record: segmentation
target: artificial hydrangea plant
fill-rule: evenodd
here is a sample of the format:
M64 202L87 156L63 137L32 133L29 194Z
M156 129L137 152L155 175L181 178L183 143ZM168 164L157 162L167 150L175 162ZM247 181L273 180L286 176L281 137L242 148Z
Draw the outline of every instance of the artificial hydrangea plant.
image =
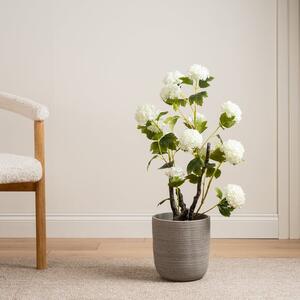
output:
M207 128L207 121L202 112L204 101L208 96L206 89L214 78L210 74L206 67L194 64L190 68L186 76L178 71L168 73L163 81L164 85L160 94L163 101L173 109L173 113L158 110L152 105L147 104L138 107L135 116L138 124L137 128L151 141L150 150L153 155L147 166L147 170L154 159L161 159L164 163L159 169L165 169L168 177L169 197L159 202L159 205L169 200L174 220L192 220L200 214L204 214L217 207L222 215L230 216L232 211L245 203L245 194L240 186L233 184L228 184L224 189L216 188L217 203L206 210L202 211L209 189L214 178L218 178L221 174L221 165L227 162L233 165L243 162L244 148L240 141L232 140L223 141L219 131L228 129L241 121L242 113L238 105L230 101L225 102L222 106L218 124L215 130L210 134L206 134ZM187 181L196 185L196 192L191 205L187 208L181 189L182 185ZM176 157L179 152L185 152L192 157L184 170L176 164ZM180 135L175 134L174 128L181 121L185 128ZM193 93L188 96L184 91L185 87L191 87ZM187 115L187 108L191 112Z

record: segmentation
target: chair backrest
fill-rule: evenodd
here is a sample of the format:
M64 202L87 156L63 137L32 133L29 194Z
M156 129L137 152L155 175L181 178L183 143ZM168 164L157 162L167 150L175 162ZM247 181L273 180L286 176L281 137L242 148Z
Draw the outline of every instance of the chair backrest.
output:
M43 121L49 116L49 112L46 106L40 104L32 100L14 95L8 93L0 92L0 109L4 109L24 116L30 119L34 120L34 140L35 158L41 162L43 169L43 179L44 177L44 123Z
M6 110L16 113L33 120L38 121L42 121L46 119L49 115L49 112L46 106L40 104L32 100L7 93L3 92L0 92L0 108Z

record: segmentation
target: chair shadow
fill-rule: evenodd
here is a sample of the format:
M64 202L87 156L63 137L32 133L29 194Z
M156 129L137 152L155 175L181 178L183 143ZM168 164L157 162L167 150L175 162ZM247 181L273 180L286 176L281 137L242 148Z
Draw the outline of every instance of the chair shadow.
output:
M27 264L11 262L12 263L0 263L0 268L2 267L14 269L22 269L37 270L35 264L34 266L34 262L33 264L28 264L27 266Z

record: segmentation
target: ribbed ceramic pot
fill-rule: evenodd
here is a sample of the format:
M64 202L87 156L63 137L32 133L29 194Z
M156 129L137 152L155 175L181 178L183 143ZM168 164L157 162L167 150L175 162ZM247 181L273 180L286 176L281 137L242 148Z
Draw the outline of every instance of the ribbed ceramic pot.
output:
M163 213L152 216L152 222L153 244L154 260L156 269L162 278L173 281L194 281L202 278L207 271L209 258L210 232L210 217L205 215L199 215L197 219L190 221L173 221L173 217L172 213Z

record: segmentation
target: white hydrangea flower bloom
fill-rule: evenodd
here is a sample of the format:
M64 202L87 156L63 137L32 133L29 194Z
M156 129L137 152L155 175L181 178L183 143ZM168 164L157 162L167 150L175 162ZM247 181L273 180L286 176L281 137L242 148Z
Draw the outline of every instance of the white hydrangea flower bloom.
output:
M222 113L226 113L226 114L229 118L233 116L235 117L235 120L238 124L241 121L242 117L242 112L239 106L236 104L230 101L226 101L222 106Z
M166 174L169 178L173 178L176 177L183 180L185 177L185 173L183 169L179 167L172 167L168 169L165 173L165 176Z
M145 105L138 106L138 107L135 114L135 118L138 124L140 125L144 125L148 122L146 121L151 121L156 119L160 112L156 109L154 105L145 104Z
M147 127L149 131L154 132L152 133L157 133L161 130L164 134L168 133L170 131L169 128L163 121L159 120L157 123L157 127L155 124L153 124Z
M197 130L193 129L186 129L183 133L179 139L181 149L185 151L187 151L191 152L196 148L200 148L202 144L203 139L202 136Z
M225 142L220 146L221 151L224 152L226 160L227 161L234 165L240 163L243 159L244 154L245 150L243 146L239 141L233 140L229 140Z
M240 207L244 204L246 200L245 198L245 194L241 187L238 185L233 184L229 184L224 188L224 192L223 195L226 199L231 207L235 208L239 208Z
M204 81L208 79L210 75L209 72L209 70L205 67L197 64L193 64L189 69L188 73L188 77L194 81L204 80L202 81Z
M165 86L164 86L161 91L160 95L163 100L172 99L182 99L184 96L182 91L180 87L176 84L169 84Z
M202 114L198 112L196 114L196 120L202 122L206 121L206 117ZM194 121L194 116L189 116L188 119L192 124Z
M167 85L180 84L182 83L181 77L185 77L184 76L181 72L177 71L173 71L175 72L168 72L165 77L163 81L163 83Z

